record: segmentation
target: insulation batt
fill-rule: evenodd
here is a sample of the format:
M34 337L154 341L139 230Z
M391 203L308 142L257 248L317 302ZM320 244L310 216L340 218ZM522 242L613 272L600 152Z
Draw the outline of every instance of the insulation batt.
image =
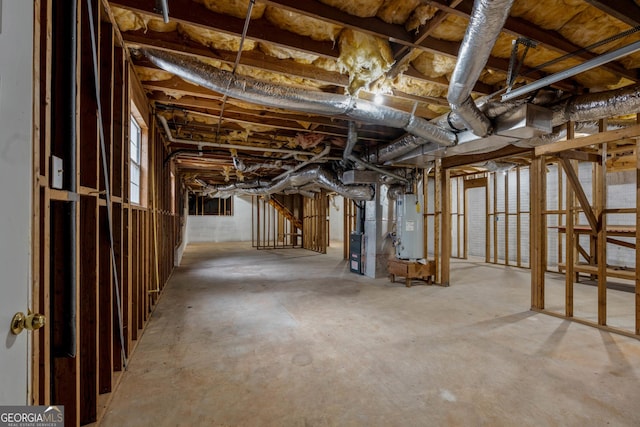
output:
M213 12L225 14L244 19L246 16L249 4L249 0L195 0L199 3L203 4ZM265 4L258 1L256 1L252 9L251 15L251 19L258 19L263 16L266 6Z
M355 96L362 88L367 89L370 84L382 76L390 69L394 62L393 56L388 41L382 39L371 35L349 29L345 29L340 36L340 55L338 61L341 72L346 72L349 76L349 82L348 93Z
M136 73L141 81L163 81L171 79L174 75L163 70L156 69L145 67L139 66L135 66Z
M272 23L282 29L320 41L335 41L342 28L342 27L294 12L274 7L267 7L265 13L265 17Z
M302 52L292 49L290 49L278 46L271 43L264 42L260 42L260 50L266 54L273 57L280 59L292 59L297 62L304 64L310 64L319 58L318 56Z
M438 9L432 6L428 5L419 5L414 11L410 17L405 24L405 28L409 31L417 31L421 26L425 25L427 21L431 20L435 15Z
M111 10L113 14L117 25L120 30L125 32L128 31L133 31L142 29L146 30L147 26L145 19L141 15L113 6L112 5Z
M186 24L180 24L178 28L180 32L190 39L205 46L215 48L213 49L237 52L240 47L241 38L236 36L228 35L199 27L194 25ZM256 42L248 39L245 39L242 50L247 51L253 50L256 46Z
M589 6L582 0L537 0L535 1L516 1L513 6L510 14L515 17L520 17L535 24L540 27L549 30L558 30L573 17Z
M323 3L341 10L352 15L362 17L371 17L375 16L382 5L384 0L352 0L348 1L342 0L319 0Z
M449 75L453 72L456 63L456 59L442 55L434 54L430 52L424 52L418 56L415 60L412 61L412 65L421 73L428 77L434 78Z
M397 24L404 24L416 7L420 4L420 0L385 0L383 4L377 12L377 17L388 23Z

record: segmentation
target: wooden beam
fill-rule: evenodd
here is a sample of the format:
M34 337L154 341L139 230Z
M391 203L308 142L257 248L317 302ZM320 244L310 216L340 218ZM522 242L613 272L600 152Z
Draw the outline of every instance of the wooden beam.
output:
M247 39L257 41L266 41L279 46L293 48L308 53L330 58L338 58L339 52L335 44L329 41L317 41L307 37L302 37L288 31L282 30L265 19L257 19L251 21L246 34ZM178 22L200 26L207 29L219 31L230 35L241 36L243 32L245 20L227 15L215 13L201 4L188 0L171 0L171 20ZM161 16L156 12L155 0L117 0L110 3L113 5L125 9L153 16Z
M587 152L575 150L568 150L560 153L556 156L568 159L581 161L594 163L598 163L602 161L602 156L598 154L594 153Z
M567 182L571 185L587 219L594 233L598 232L600 226L592 208L580 182L576 172L573 168L569 159L560 157L560 162L567 176Z
M187 41L178 32L156 32L139 30L123 32L123 38L127 45L135 47L150 47L177 52L189 55L217 60L227 64L235 64L237 52L214 50L196 43ZM256 49L249 51L243 51L238 64L259 69L263 69L290 76L310 79L330 85L344 87L348 86L348 76L334 71L328 71L310 64L304 64L288 59L278 59ZM147 66L151 65L143 58L137 58L136 64Z
M496 160L507 157L528 154L532 154L534 149L520 147L513 145L508 145L507 147L488 153L483 153L467 155L461 155L442 158L443 167L452 168L490 160Z
M624 139L640 137L640 125L635 125L626 128L603 132L576 139L568 140L546 145L539 146L535 148L535 154L536 156L553 154L568 150L581 148L593 145L601 144Z

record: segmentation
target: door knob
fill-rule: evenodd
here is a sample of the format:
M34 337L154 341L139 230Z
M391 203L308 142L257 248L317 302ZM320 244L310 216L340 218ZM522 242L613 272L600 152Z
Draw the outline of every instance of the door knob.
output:
M20 334L24 330L22 329L34 330L38 329L42 327L46 324L46 319L44 315L35 313L35 314L28 311L27 315L21 312L16 313L13 318L11 324L11 330L14 335Z

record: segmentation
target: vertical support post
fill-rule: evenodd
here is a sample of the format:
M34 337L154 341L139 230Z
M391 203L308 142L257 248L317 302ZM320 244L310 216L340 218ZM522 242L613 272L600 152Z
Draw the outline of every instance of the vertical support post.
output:
M509 222L509 173L507 172L504 177L505 182L504 185L504 194L505 218L504 223L505 257L505 265L509 266L509 226L508 228Z
M442 179L441 172L441 160L437 159L435 162L434 173L435 182L434 183L434 259L436 267L435 279L436 283L442 283L441 270L441 250L440 246L441 238L441 217L442 219L441 210Z
M575 195L572 185L566 185L566 212L565 216L566 228L565 238L566 242L565 275L565 315L572 318L574 314L574 267L576 260L576 236L574 235L575 213ZM574 139L574 122L567 122L567 140ZM577 162L571 161L570 166L576 170Z
M498 264L498 232L497 228L498 224L497 194L497 185L498 173L494 171L493 175L494 179L493 180L493 263Z
M450 286L450 264L452 237L451 228L451 197L450 174L449 168L441 171L442 175L441 183L442 185L442 225L441 229L442 233L441 274L441 286Z
M521 177L521 170L519 165L516 170L516 265L521 268L521 244L522 246L521 237Z
M636 159L636 221L635 219L636 227L636 248L640 248L640 228L636 225L640 223L640 139L636 139L635 153ZM635 334L640 336L640 250L636 249L636 265L635 292ZM639 124L640 122L640 112L636 119Z
M531 308L544 309L544 295L545 281L546 259L546 227L544 215L545 195L545 179L546 169L544 157L537 157L533 159L531 166L531 177L530 181L531 191L530 210L531 214L531 241L530 245L531 273Z
M598 325L607 325L607 267L606 248L607 244L606 229L606 168L607 144L603 143L601 149L602 162L595 164L595 185L596 185L594 198L595 212L598 221L597 238L597 250L596 254L598 270ZM601 133L606 130L606 120L601 120L599 124Z
M491 215L491 211L496 208L490 209L490 202L491 200L489 196L490 180L492 174L487 172L486 174L487 184L485 188L485 244L485 262L488 263L490 262L490 239L491 237L490 230L491 220L490 222Z

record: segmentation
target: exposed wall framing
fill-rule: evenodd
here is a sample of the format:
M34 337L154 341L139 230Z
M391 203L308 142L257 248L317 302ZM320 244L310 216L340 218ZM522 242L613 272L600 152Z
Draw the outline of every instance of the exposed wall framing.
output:
M268 198L252 196L252 246L258 249L271 249L294 248L302 247L303 235L303 223L300 218L302 210L302 197L298 195L279 196L275 195Z
M567 123L567 140L536 148L537 155L532 166L531 188L532 198L532 308L603 329L635 337L639 336L640 301L638 297L638 255L635 251L635 268L614 265L607 261L607 248L619 246L635 250L639 239L637 225L640 179L638 174L637 141L640 134L640 127L636 126L614 131L606 131L606 120L601 120L600 133L575 139L573 123ZM636 190L635 207L607 206L608 181L607 170L609 166L621 167L621 163L617 161L617 152L635 151L636 159ZM611 278L631 280L635 289L629 295L635 295L634 324L630 330L609 324L607 297ZM565 273L564 310L560 312L545 308L545 281L546 257L557 251L557 268ZM593 315L576 312L574 301L576 285L582 273L595 282ZM557 173L557 186L558 204L550 209L545 201L548 188L545 181L550 176L546 169L548 164L553 173ZM634 215L635 222L620 226L619 219L609 226L609 216ZM558 233L557 247L546 248L547 238L550 233ZM635 147L629 148L629 138L636 140ZM626 144L626 148L620 150L617 146L618 142ZM551 225L548 217L558 217ZM585 170L589 175L584 178ZM558 166L557 171L551 166Z
M34 192L34 222L33 309L44 314L51 324L33 335L33 405L64 404L67 425L87 424L99 419L124 367L125 358L131 354L174 264L174 249L178 243L180 218L176 213L175 197L181 189L172 188L171 165L163 163L166 152L152 121L143 91L130 69L131 65L98 1L92 1L99 73L100 97L110 199L103 176L99 131L98 104L94 82L93 57L87 2L79 1L77 11L77 33L72 33L68 3L60 0L42 0L36 7L36 52L39 80L35 88L41 99L37 116L39 132L34 149L34 172L36 176ZM130 103L134 93L145 101L142 110L149 129L147 196L140 206L129 202L129 148L128 131ZM62 127L60 111L69 103L70 93L75 93L77 109L71 117L75 138L70 140ZM51 154L62 158L64 163L64 185L62 189L52 188ZM67 44L77 43L77 63L62 65L71 56ZM109 228L108 207L112 211L111 234ZM70 89L71 77L77 77L77 83ZM116 283L121 302L117 304ZM119 339L121 326L124 340ZM117 314L122 311L122 323Z
M323 190L312 198L304 197L303 220L303 248L322 253L326 253L328 237L328 228L329 207L327 193Z

